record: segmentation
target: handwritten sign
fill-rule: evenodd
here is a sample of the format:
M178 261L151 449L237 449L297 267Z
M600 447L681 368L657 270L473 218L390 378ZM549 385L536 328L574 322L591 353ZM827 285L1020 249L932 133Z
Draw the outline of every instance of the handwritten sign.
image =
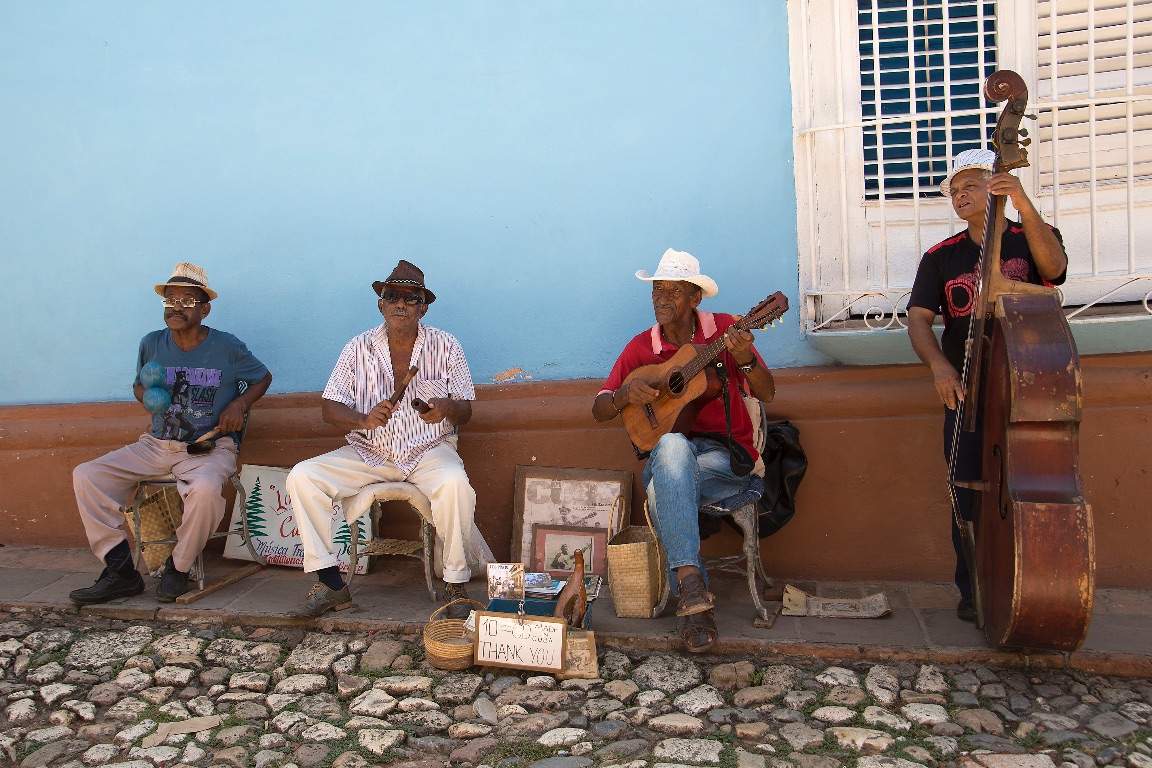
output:
M565 634L567 623L563 618L518 616L513 614L478 612L474 658L475 664L548 672L557 672L563 669L565 658Z

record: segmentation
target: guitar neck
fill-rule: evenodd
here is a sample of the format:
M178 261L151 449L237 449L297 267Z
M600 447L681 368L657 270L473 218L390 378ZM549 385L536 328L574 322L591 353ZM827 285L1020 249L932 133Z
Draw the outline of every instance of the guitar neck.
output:
M723 333L721 336L702 349L683 369L685 378L691 378L700 372L716 358L725 348ZM740 330L748 330L742 319L730 327Z

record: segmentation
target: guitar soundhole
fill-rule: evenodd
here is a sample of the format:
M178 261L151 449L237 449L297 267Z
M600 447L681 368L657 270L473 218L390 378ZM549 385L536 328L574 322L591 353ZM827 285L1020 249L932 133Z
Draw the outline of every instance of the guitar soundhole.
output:
M668 378L668 384L669 390L672 394L677 395L681 394L684 390L685 383L683 373L680 371L673 371Z

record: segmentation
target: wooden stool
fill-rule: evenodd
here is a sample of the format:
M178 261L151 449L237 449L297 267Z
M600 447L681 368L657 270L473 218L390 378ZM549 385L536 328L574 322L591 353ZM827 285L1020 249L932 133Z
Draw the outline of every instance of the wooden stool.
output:
M435 530L431 522L432 517L429 500L416 486L405 482L386 482L373 484L362 489L356 496L370 492L373 498L370 509L372 525L369 530L378 530L383 501L404 501L419 515L421 522L421 540L374 538L367 540L360 539L360 527L355 520L348 522L350 533L349 566L346 583L351 588L359 558L383 555L396 555L410 557L423 561L426 584L431 599L434 603L437 599L433 576Z

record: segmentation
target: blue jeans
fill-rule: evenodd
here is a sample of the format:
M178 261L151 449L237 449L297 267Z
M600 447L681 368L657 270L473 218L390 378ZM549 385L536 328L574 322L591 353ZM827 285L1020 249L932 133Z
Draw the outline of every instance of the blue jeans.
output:
M728 448L718 442L703 438L688 438L683 434L670 433L663 436L652 450L642 475L642 480L647 492L648 506L654 528L667 558L669 581L675 593L677 583L675 568L695 565L707 579L700 554L699 507L745 491L749 477L739 477L731 471Z

